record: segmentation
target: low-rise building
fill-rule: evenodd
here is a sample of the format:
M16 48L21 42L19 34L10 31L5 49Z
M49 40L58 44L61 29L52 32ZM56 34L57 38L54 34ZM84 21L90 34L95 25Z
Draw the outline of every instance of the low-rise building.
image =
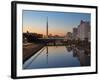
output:
M68 40L72 40L72 33L71 32L67 32L66 36L65 37L66 42Z

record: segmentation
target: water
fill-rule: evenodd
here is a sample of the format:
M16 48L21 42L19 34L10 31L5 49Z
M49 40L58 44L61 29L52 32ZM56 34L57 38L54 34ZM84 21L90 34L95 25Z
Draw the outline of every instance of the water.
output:
M43 68L51 68L66 67L73 67L86 66L90 66L90 56L89 56L85 54L83 54L85 53L81 51L76 53L77 52L73 51L74 50L70 48L66 48L65 46L47 46L43 48L34 55L28 60L24 63L23 68L24 69L34 69L38 68L36 69Z

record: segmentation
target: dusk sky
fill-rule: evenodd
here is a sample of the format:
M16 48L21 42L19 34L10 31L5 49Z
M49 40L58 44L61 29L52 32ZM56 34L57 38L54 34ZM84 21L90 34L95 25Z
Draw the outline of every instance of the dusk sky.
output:
M49 34L56 35L66 35L67 32L72 32L72 28L77 27L80 23L81 20L88 21L92 20L91 19L91 15L87 13L78 13L62 12L53 12L37 11L33 11L23 10L23 32L30 31L28 32L38 33L46 35L46 30L47 16L48 18L48 28Z

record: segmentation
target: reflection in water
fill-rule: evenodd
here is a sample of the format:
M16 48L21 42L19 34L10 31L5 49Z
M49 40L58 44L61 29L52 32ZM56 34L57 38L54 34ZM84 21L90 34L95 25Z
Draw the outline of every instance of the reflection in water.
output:
M64 67L73 67L86 66L90 66L90 56L85 54L85 51L83 50L78 50L74 48L70 47L60 46L47 46L45 47L39 51L28 60L24 63L23 68L24 69L28 69L43 68L49 68Z
M46 48L47 53L46 51L47 58L47 65L48 63L48 47L46 47Z
M77 57L80 62L80 66L90 66L90 56L84 53L86 52L83 50L81 50L77 51L73 50L73 56Z
M66 48L68 52L72 51L72 47L68 46L66 46Z
M79 57L77 55L77 51L73 49L73 57Z

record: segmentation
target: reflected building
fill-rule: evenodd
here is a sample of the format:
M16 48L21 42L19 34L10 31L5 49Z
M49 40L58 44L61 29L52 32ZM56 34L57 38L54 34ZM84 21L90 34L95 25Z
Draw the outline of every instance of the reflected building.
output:
M83 52L79 53L79 58L81 67L82 66L90 66L90 56L86 55L84 52L82 53Z
M68 45L66 48L68 52L71 52L72 51L72 47L68 47Z
M73 49L73 57L77 57L80 63L80 66L90 66L90 56L88 56L87 53L86 55L84 50L81 50L77 51Z

